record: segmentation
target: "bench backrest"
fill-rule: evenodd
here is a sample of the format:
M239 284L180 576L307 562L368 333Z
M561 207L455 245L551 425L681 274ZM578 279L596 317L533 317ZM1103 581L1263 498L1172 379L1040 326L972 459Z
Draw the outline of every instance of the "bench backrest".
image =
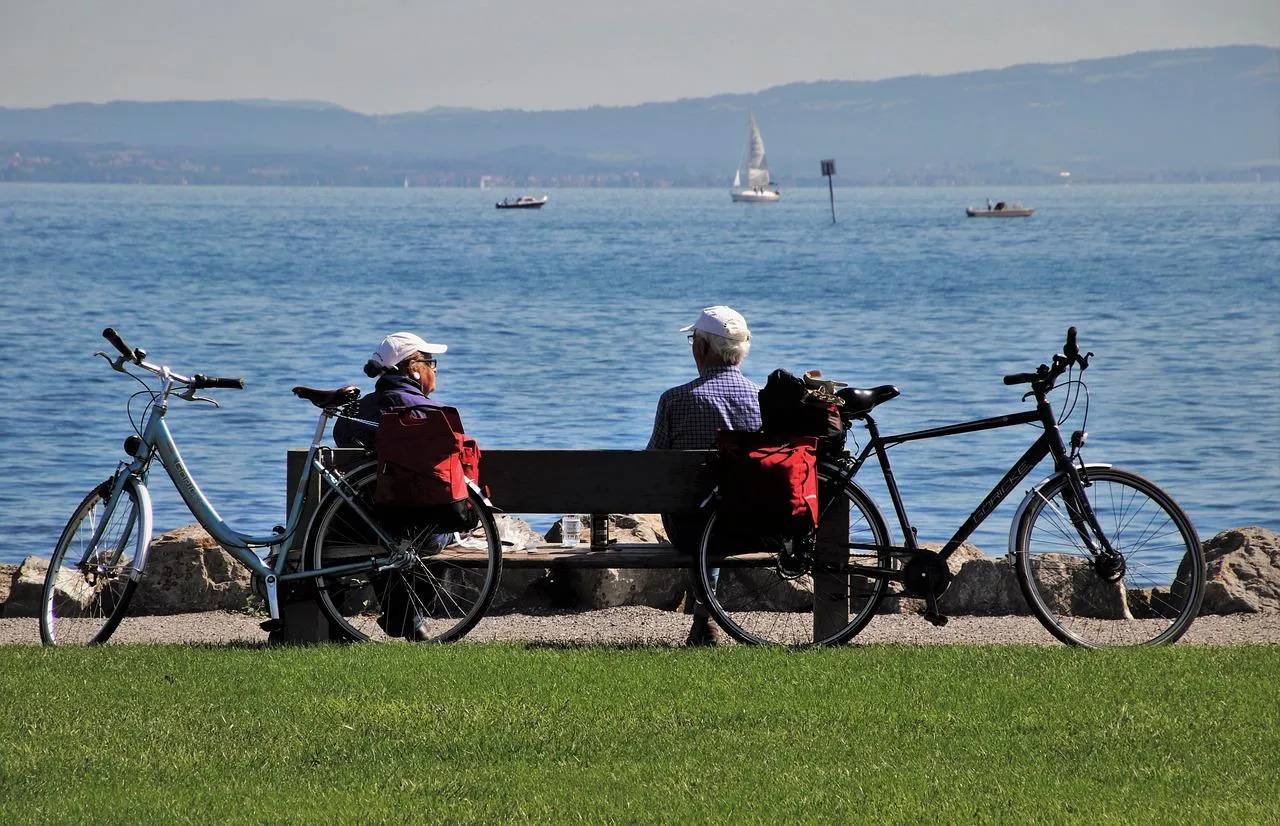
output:
M669 513L695 510L714 486L710 463L716 451L634 450L493 450L483 451L481 476L497 509L513 513ZM288 451L288 493L290 502L306 456L305 449ZM365 460L364 452L357 449L334 449L334 458L340 468Z

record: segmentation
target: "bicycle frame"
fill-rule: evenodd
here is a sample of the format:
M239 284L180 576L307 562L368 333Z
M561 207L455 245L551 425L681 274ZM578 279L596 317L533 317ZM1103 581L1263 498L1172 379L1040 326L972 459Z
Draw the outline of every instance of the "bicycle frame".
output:
M150 540L150 500L146 485L153 457L158 459L186 506L202 527L234 557L265 582L270 613L273 620L279 619L278 588L280 583L326 576L335 576L368 570L377 563L359 562L317 569L286 572L290 548L301 526L303 509L313 473L318 474L323 484L334 490L364 519L386 548L396 548L398 544L359 503L340 473L336 472L325 458L328 449L321 446L329 419L339 415L327 409L321 411L298 486L289 508L289 517L283 530L266 535L245 534L232 528L221 516L191 474L165 421L173 380L166 369L161 373L162 387L157 393L142 430L140 443L132 450L132 462L122 463L111 483L108 507L96 532L103 530L126 485L132 483L142 499L146 535L142 537L130 576L137 580L144 568ZM260 560L254 548L279 548L271 566ZM89 547L95 547L100 537L96 536Z
M1040 423L1043 432L988 493L937 554L945 561L1037 466L1047 456L1052 455L1056 472L1065 473L1084 512L1072 514L1071 519L1092 551L1097 552L1093 545L1093 535L1101 536L1083 493L1083 485L1064 444L1050 404L1044 395L1036 393L1036 410L1022 412L898 434L882 436L873 417L868 412L863 417L870 439L855 460L846 455L837 465L840 469L840 484L851 481L874 452L878 461L904 538L904 546L889 548L894 553L913 554L921 552L914 529L911 524L887 454L887 447L912 442L1027 424ZM881 576L893 576L901 573L895 570L849 565L848 571ZM850 549L878 551L881 546L851 543ZM1086 524L1094 530L1085 530Z

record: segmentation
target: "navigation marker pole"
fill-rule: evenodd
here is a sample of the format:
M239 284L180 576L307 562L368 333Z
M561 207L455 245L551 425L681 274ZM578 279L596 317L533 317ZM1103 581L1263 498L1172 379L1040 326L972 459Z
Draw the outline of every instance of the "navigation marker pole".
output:
M832 181L833 177L836 172L834 159L825 159L820 161L821 167L821 174L828 178L830 200L831 204L832 222L836 224L836 218L834 206L834 194Z

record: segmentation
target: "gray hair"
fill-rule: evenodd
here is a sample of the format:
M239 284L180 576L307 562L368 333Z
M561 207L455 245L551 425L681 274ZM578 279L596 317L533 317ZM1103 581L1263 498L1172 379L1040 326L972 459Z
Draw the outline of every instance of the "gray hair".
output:
M707 361L713 365L738 366L744 361L750 351L750 340L737 341L700 330L695 330L694 335L696 339L706 342L708 346L708 356Z

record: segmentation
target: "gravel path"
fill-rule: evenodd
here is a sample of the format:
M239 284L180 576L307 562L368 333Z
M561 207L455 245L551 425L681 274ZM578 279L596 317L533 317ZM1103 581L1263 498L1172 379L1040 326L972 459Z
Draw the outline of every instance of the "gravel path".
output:
M642 607L621 607L596 611L543 615L514 614L485 617L464 640L471 642L503 641L550 644L617 644L682 645L691 619L686 615ZM1033 617L955 617L943 628L934 627L916 614L878 615L854 640L858 643L959 644L1058 644ZM208 612L127 619L112 637L112 643L265 643L267 635L257 626L263 618L228 612ZM1178 644L1232 645L1255 644L1280 645L1280 613L1199 617ZM39 644L38 622L32 618L0 619L0 645Z

